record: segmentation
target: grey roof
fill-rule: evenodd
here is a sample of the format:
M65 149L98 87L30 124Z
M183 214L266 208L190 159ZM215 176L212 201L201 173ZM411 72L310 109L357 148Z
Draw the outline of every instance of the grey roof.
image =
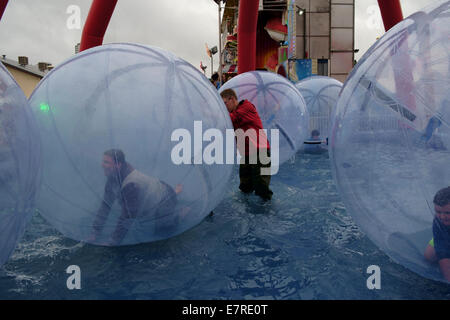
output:
M43 77L45 76L46 72L44 72L40 71L37 65L29 65L23 66L18 63L18 61L9 59L8 58L4 58L0 55L0 61L6 66L10 66L15 68L32 74L42 78Z

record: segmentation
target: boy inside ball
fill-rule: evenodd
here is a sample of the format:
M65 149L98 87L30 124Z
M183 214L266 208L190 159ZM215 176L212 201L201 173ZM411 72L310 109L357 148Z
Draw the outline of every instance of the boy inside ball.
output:
M311 131L311 136L309 140L305 142L304 149L305 153L318 154L326 152L328 150L321 146L322 143L326 143L326 139L324 142L320 138L320 131L316 129L315 129Z
M437 192L433 200L435 212L435 217L433 221L433 238L429 243L426 248L424 255L427 260L431 262L438 262L442 274L447 281L450 281L450 187L446 187Z

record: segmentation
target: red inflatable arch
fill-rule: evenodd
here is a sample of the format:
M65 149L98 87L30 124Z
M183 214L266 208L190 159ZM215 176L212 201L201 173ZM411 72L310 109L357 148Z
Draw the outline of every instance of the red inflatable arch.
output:
M382 17L384 26L385 27L385 31L387 31L403 19L402 11L399 0L378 0L378 3Z
M238 69L239 73L255 70L256 62L256 32L258 13L259 0L240 0L239 5L238 34ZM117 2L117 0L93 0L82 35L80 51L103 44L103 38L112 15ZM403 19L400 3L400 0L378 0L378 2L386 31ZM0 0L0 20L6 7L8 0Z
M8 1L9 0L0 0L0 21L1 19L1 18L7 5Z
M80 45L80 51L81 51L97 46L102 45L104 36L108 25L111 18L114 10L118 0L93 0L85 25L83 29L81 42Z
M249 71L255 70L256 62L256 32L258 13L259 0L240 0L239 5L238 32L238 72L243 73ZM93 1L82 35L80 50L84 50L97 45L101 45L103 41L103 37L116 4L118 0L93 0ZM378 2L386 31L391 27L403 19L400 3L400 0L378 0Z

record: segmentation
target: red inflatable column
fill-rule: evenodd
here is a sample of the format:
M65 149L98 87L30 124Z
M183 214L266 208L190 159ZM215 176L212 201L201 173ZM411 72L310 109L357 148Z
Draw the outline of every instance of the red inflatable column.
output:
M400 2L400 0L378 0L378 2L383 21L384 27L385 27L385 31L387 31L392 27L399 22L403 20L403 16L401 7Z
M117 2L117 0L93 0L85 25L83 29L80 47L80 51L81 51L97 46L101 45L103 42L103 38L107 28Z
M414 81L411 71L409 57L406 53L400 54L400 53L394 58L398 63L402 62L404 69L401 75L398 71L394 71L394 75L396 90L400 99L410 110L414 111L416 108L416 103L415 98L412 92L412 85ZM384 25L386 32L396 24L403 20L403 16L401 7L400 0L378 0L378 2Z
M256 66L256 33L258 14L259 0L241 0L239 3L238 34L238 73L240 74L249 71L255 70Z
M2 16L7 5L8 4L8 0L0 0L0 19L1 21Z

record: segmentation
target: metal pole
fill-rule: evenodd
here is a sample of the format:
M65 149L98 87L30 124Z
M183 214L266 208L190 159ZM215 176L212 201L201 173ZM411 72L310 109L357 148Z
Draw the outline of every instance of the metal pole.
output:
M213 71L213 54L211 54L211 77L212 79Z
M290 58L288 58L287 63L287 77L289 81L290 79Z
M222 67L223 63L222 56L222 43L221 39L222 37L221 18L221 7L222 1L219 1L218 4L218 12L219 30L219 66L218 70L219 76L219 84L222 85L222 71L223 73Z
M304 44L304 55L303 59L307 59L307 40L306 35L307 37L306 30L306 25L307 27L306 18L306 9L304 9L303 12L303 26Z

